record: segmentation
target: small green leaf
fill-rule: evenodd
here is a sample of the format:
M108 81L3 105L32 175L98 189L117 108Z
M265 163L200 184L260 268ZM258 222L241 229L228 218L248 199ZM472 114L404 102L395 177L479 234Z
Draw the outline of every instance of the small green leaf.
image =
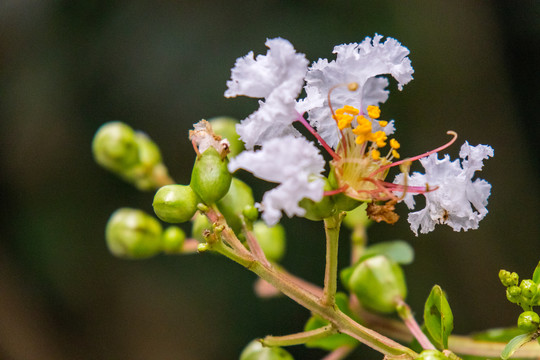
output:
M449 304L440 286L435 285L427 299L424 310L424 322L429 334L436 344L433 344L442 349L447 349L448 345L448 338L453 329L453 315Z
M539 265L537 265L533 274L532 279L535 283L540 284L540 260L538 264Z
M532 332L530 333L523 334L515 337L508 343L501 354L501 359L505 360L511 357L515 351L525 344L526 343L534 339L536 332Z
M414 251L412 247L406 242L402 240L396 240L392 241L388 241L369 246L364 253L362 257L363 259L374 256L379 255L384 255L387 257L400 264L407 265L412 263L414 259Z

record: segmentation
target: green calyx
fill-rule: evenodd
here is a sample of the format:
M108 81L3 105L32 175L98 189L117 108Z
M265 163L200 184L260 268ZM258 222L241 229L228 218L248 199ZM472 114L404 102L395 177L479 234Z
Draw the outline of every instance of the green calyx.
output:
M190 185L197 195L201 198L204 203L209 205L215 203L227 194L232 181L232 177L227 168L228 161L226 157L223 159L215 148L211 147L197 157L193 168Z
M278 347L264 347L261 342L257 340L254 340L245 347L240 356L239 360L294 360L291 354L282 348Z
M160 188L154 196L153 206L155 214L163 221L171 223L182 223L190 220L197 210L197 205L200 201L200 199L190 186L184 185L167 185Z
M304 217L313 221L319 221L332 216L337 213L337 209L332 196L324 196L318 203L310 199L306 198L302 199L298 204L307 211ZM324 178L325 184L324 191L329 191L333 189L328 179Z
M395 312L396 308L396 301L399 299L405 299L407 294L407 289L404 274L399 264L383 255L378 255L366 259L358 263L346 271L342 272L342 279L346 287L357 296L358 300L367 308L381 313L388 314Z
M106 239L107 245L111 253L117 257L132 259L139 259L153 256L160 252L162 248L162 228L159 222L154 218L143 211L129 208L121 208L112 214L106 226Z

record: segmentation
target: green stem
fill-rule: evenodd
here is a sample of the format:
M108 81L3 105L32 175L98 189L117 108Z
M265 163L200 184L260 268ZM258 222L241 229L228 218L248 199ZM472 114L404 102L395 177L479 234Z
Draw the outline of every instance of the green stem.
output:
M341 223L343 217L342 213L325 219L324 220L326 239L326 257L325 274L323 294L321 301L322 304L332 306L335 304L335 296L337 288L337 274L338 256L339 234Z
M308 342L324 338L337 332L335 328L331 324L326 326L312 330L284 336L267 336L259 341L265 346L286 346L299 345L304 344Z

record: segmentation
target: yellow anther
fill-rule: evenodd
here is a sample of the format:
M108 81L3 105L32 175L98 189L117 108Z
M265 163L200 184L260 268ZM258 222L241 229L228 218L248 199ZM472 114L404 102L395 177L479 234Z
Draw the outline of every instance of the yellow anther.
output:
M356 91L358 88L358 83L354 82L352 82L347 85L347 86L350 91Z
M349 114L356 115L358 115L360 113L359 109L355 108L355 107L347 105L346 105L341 109L345 110L343 111Z
M336 115L336 118L338 122L338 128L341 130L345 129L345 128L350 126L351 123L354 118L352 115L344 114L339 114L341 115Z
M362 117L358 117L357 120L358 122L358 126L354 129L351 131L356 135L366 135L371 134L372 129L372 125L371 124L366 118Z
M386 146L386 142L385 142L387 138L386 134L382 131L378 131L372 134L371 141L375 142L379 148Z
M385 121L381 120L380 122L379 120L379 124L381 127L385 127L388 123L388 121Z
M395 150L392 150L392 156L397 159L401 158L400 157L399 153Z
M380 117L380 113L381 113L380 109L378 106L369 105L367 108L368 116L372 118L373 119L377 119Z
M374 160L379 160L380 158L380 151L376 150L377 149L372 149L371 151L371 155Z
M364 143L369 140L365 135L361 134L356 137L355 142L360 145Z
M391 139L389 143L392 148L395 149L399 149L400 147L400 143L395 139Z

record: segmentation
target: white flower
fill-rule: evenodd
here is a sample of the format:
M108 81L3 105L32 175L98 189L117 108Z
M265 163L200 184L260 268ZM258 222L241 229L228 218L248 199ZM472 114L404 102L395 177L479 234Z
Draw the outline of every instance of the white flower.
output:
M422 210L410 213L408 219L412 230L417 236L419 228L421 233L427 233L433 230L437 223L449 225L456 231L478 228L479 221L483 219L488 211L486 207L491 188L489 183L481 179L472 180L475 172L480 171L483 165L483 160L493 156L493 149L487 145L470 146L467 142L461 146L460 155L462 162L458 160L451 161L448 155L439 160L436 153L420 160L421 164L425 169L425 174L416 172L407 178L407 186L428 187L434 190L423 193L426 199L426 207ZM407 193L404 200L409 209L414 208L415 202L411 193ZM399 174L393 182L397 184L404 184L403 174Z
M388 79L376 76L390 73L398 82L399 90L412 79L413 70L408 56L409 50L401 45L397 40L388 37L385 42L381 43L382 36L377 35L372 39L368 37L360 44L355 43L336 46L333 53L337 54L336 59L330 62L326 59L321 59L310 67L306 76L306 91L307 97L299 102L298 108L304 111L308 111L310 122L329 145L335 148L339 141L339 133L329 107L327 98L330 91L334 86L357 82L358 90L350 91L345 85L332 90L331 100L334 109L347 105L360 109L365 113L367 106L373 105L377 106L387 100L389 91L385 89L389 85ZM392 132L390 128L385 131Z
M299 135L297 131L291 125L299 114L295 111L296 101L304 83L304 77L307 70L308 62L303 54L297 53L289 41L279 38L267 40L266 45L269 49L266 55L258 55L255 59L252 51L242 58L238 58L231 72L231 80L227 82L226 98L241 95L258 98L265 98L265 102L259 101L260 108L237 126L237 131L241 138L246 143L246 148L251 149L256 145L261 145L266 141L275 137L279 137L289 134Z
M321 200L323 196L324 181L319 176L324 170L325 162L318 149L310 142L304 138L296 138L292 136L287 136L282 138L268 140L258 151L245 151L230 161L229 170L233 172L240 168L250 171L257 177L271 182L280 183L280 185L264 194L262 202L259 207L263 212L262 217L269 226L275 225L280 219L282 210L290 217L296 215L303 216L306 210L297 205L305 197L317 202Z

